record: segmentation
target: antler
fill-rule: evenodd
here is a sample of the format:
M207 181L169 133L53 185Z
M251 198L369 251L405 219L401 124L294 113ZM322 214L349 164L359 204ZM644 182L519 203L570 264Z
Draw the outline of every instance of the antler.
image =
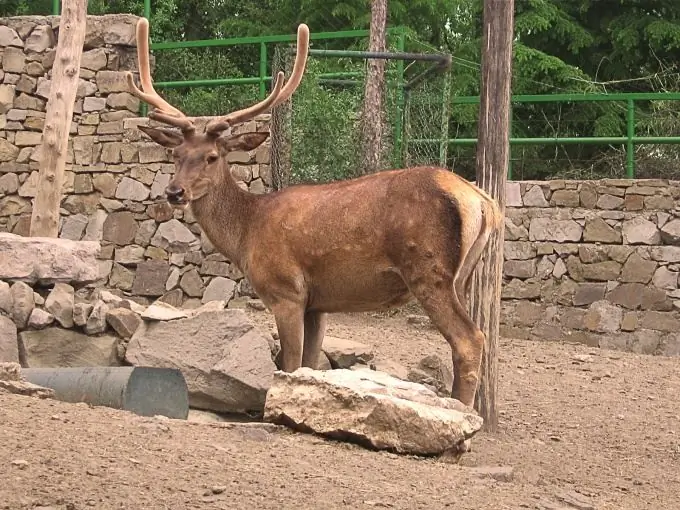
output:
M225 116L212 120L206 127L206 132L212 134L218 134L231 126L248 120L272 108L286 100L291 96L300 84L305 68L308 54L309 40L309 27L305 24L300 24L298 28L297 37L297 48L295 61L291 77L282 89L283 72L277 73L276 81L273 89L269 96L262 101L254 105L231 113Z
M150 113L149 117L167 124L178 127L186 134L192 133L196 130L192 120L188 118L185 114L171 105L160 96L155 90L153 86L150 72L149 53L148 35L149 31L149 21L145 18L140 18L137 24L136 30L137 50L140 78L143 91L139 89L134 82L132 73L128 72L126 75L127 82L132 94L156 108L156 110Z

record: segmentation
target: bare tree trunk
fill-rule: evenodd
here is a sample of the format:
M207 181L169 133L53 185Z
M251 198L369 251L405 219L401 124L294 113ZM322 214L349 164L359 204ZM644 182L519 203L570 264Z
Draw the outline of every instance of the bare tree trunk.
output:
M476 183L496 200L504 214L505 210L505 196L509 159L509 133L514 7L514 0L484 0L481 93L476 164ZM500 319L504 229L502 224L500 231L492 235L483 255L482 262L475 271L471 300L471 314L486 336L486 342L482 364L481 380L475 407L485 421L485 429L492 432L497 429L498 419L496 398L497 390L497 355Z
M56 53L53 67L50 94L47 105L45 122L42 137L42 154L35 201L33 208L30 230L30 236L51 237L58 237L59 221L59 212L70 128L79 80L80 64L86 30L87 0L63 0L59 27Z
M362 117L362 150L361 169L364 174L372 173L380 169L383 151L382 141L384 132L383 103L385 67L386 60L382 59L367 59L367 70ZM371 0L371 18L370 29L369 52L386 51L387 0Z

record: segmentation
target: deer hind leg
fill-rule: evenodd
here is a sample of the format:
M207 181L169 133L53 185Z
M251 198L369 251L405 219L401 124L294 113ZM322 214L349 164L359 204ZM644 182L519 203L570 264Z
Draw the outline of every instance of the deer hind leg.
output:
M325 334L327 322L327 314L321 312L307 311L304 316L304 347L302 357L302 366L317 369L323 340Z
M304 307L297 303L286 301L279 302L271 307L275 320L281 345L280 362L280 367L283 372L292 372L301 367L303 356L304 326Z
M414 271L405 278L407 285L452 349L454 380L452 388L452 397L473 408L477 388L484 343L484 335L471 319L456 293L453 274L445 268L443 264L435 263L432 269L423 268Z

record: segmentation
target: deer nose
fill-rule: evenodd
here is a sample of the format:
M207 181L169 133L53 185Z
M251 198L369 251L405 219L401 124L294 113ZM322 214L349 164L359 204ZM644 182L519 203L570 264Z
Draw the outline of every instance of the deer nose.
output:
M168 202L173 203L177 203L181 202L184 197L185 192L183 188L175 186L168 186L165 191Z

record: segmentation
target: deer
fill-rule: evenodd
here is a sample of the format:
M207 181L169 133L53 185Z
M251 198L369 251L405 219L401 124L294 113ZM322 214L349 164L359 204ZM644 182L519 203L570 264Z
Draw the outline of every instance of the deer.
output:
M171 150L176 170L165 190L165 200L174 208L189 208L205 235L219 252L243 273L262 302L272 312L280 341L280 371L293 372L302 366L316 369L329 317L333 313L359 313L387 311L417 300L451 348L454 378L450 395L472 409L479 381L485 336L468 314L467 305L473 272L492 233L499 229L504 218L497 202L473 183L443 167L425 166L386 170L341 181L322 183L296 184L264 194L254 194L242 189L231 175L227 155L232 151L253 151L269 137L269 132L234 132L236 127L288 100L302 81L308 55L309 29L304 23L298 26L296 55L290 78L284 83L284 73L278 71L270 93L261 102L210 120L201 133L192 119L168 103L153 89L148 56L148 21L141 17L136 29L140 90L129 71L126 78L131 93L154 108L147 117L169 127L138 126L151 140Z

